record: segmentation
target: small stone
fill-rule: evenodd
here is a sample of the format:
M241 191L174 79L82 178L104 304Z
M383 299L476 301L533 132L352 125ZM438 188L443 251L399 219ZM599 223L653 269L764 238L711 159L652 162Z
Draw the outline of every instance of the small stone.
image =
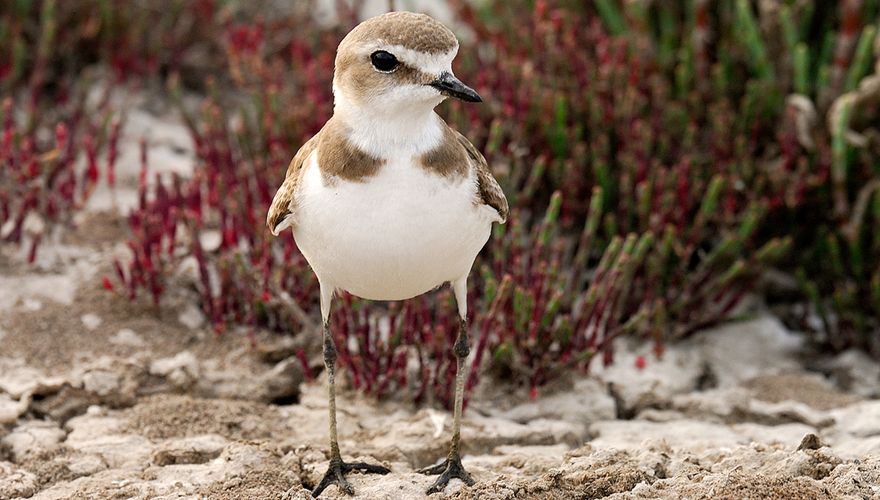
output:
M28 498L34 495L39 489L37 477L33 474L25 470L18 468L13 464L8 462L0 462L0 498Z
M705 365L709 367L717 382L718 387L731 387L759 376L795 371L801 368L800 356L804 345L804 337L790 331L776 318L770 315L762 315L751 320L725 324L696 335L689 341L699 349Z
M294 355L301 346L293 336L274 336L267 340L259 342L256 347L256 352L260 359L266 362L276 363Z
M98 405L91 405L86 409L86 414L90 416L102 416L106 414L105 410L102 406Z
M312 498L311 491L305 488L301 485L292 487L281 495L281 500L309 500Z
M304 380L304 374L301 364L297 358L290 358L277 363L272 369L261 376L259 384L266 392L266 398L271 401L278 401L282 400L293 401L297 401L299 394L299 386Z
M797 449L798 451L805 450L816 450L822 447L823 445L820 439L816 434L812 433L807 433L803 438Z
M27 421L16 427L0 441L6 447L11 451L14 460L19 462L28 454L54 450L67 435L56 423L47 421Z
M199 362L191 352L187 351L183 351L170 358L164 358L153 361L150 366L150 374L164 377L175 386L182 388L190 387L199 377Z
M175 275L187 281L194 282L198 282L199 278L199 273L198 260L190 254L189 256L182 258L175 271Z
M841 353L835 357L822 368L828 372L840 388L866 398L877 398L880 394L880 365L863 351L851 349Z
M29 234L33 235L42 234L45 230L46 224L42 217L36 211L29 211L26 216L22 226L23 230Z
M5 238L11 234L16 225L16 221L15 218L9 218L0 228L0 238Z
M83 388L87 391L103 397L118 393L121 385L121 380L119 375L110 371L100 370L93 370L85 373L82 378L83 384Z
M0 425L14 423L28 408L30 401L29 397L22 397L22 400L17 401L4 394L0 394Z
M94 330L102 324L103 320L98 316L92 313L88 313L81 316L81 320L83 324L86 328L90 330Z
M76 443L87 442L108 435L121 432L123 421L118 418L111 416L99 416L88 413L69 419L65 426L69 431L65 444L76 449Z
M39 300L33 299L28 298L23 300L23 307L26 311L31 312L39 311L43 307L43 303Z
M854 437L861 438L866 438L880 436L880 401L864 401L842 408L836 409L831 412L837 424L831 431L836 434L848 434Z
M523 423L539 418L563 420L569 422L581 422L585 429L590 424L597 421L615 418L615 402L601 382L593 378L584 378L574 381L573 386L559 388L555 392L543 394L535 401L524 402L508 410L495 413L496 415Z
M68 470L76 477L88 476L106 469L107 465L100 456L91 454L80 455L70 461L67 465Z
M880 401L862 401L845 407L832 410L828 413L833 419L834 425L821 431L822 441L842 457L851 458L863 458L867 456L880 456Z
M220 435L211 434L170 440L159 445L152 455L152 462L160 466L187 464L202 464L220 456L228 441Z
M63 422L85 411L89 405L94 404L96 396L83 388L69 385L64 385L60 390L47 394L46 396L32 402L31 406L33 410L39 414L47 416L54 420Z
M217 250L222 242L222 237L220 231L214 230L206 230L201 232L199 238L201 245L206 252L213 252Z
M80 451L97 454L112 468L122 468L134 466L139 466L148 460L151 449L151 442L146 438L135 435L111 435L86 443L80 444Z
M132 330L127 328L124 328L119 330L116 334L109 338L110 343L123 346L140 347L144 347L146 344L142 337Z
M178 317L179 322L190 329L197 329L204 325L205 321L205 317L202 311L198 307L193 304L188 304Z
M606 396L609 391L616 402L617 410L621 417L634 415L644 408L663 406L677 394L688 393L696 387L703 372L705 363L699 351L691 346L681 345L670 347L660 359L649 357L650 368L643 370L636 369L636 359L639 353L632 339L620 338L615 345L615 362L608 366L595 362L591 369L598 380L608 387L607 391L601 391L601 411L589 411L592 415L582 420L595 420L595 416L602 415L615 406L613 401Z
M0 361L0 389L14 399L18 399L27 394L44 395L56 392L69 381L64 377L46 377L42 371L27 365L20 359L5 359Z

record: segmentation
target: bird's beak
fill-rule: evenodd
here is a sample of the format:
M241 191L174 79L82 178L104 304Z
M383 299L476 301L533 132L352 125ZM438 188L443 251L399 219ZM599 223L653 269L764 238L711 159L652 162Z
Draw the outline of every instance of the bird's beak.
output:
M449 72L443 72L437 79L429 84L431 86L439 90L442 95L456 98L468 102L482 102L481 96L474 90L463 83Z

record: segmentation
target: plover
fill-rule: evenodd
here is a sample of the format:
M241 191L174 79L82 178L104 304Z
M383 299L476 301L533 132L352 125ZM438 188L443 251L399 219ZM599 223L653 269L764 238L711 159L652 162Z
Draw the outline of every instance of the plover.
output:
M333 294L341 289L364 299L386 301L410 299L450 282L457 304L461 324L453 350L457 360L453 426L450 451L443 462L420 472L440 475L427 492L441 492L452 477L474 484L461 462L459 442L466 359L469 353L467 322L467 279L476 256L488 240L493 223L505 223L509 204L480 152L433 111L447 96L470 102L482 102L480 95L455 77L450 66L460 46L453 32L426 14L393 12L366 20L351 31L338 46L333 82L334 114L321 131L302 146L293 159L268 211L267 224L274 235L291 227L297 245L318 278L323 329L323 349L329 388L330 463L325 475L312 494L317 496L332 483L348 493L354 493L344 474L353 470L385 474L389 469L372 464L343 462L337 440L335 393L336 346L330 331L329 316Z

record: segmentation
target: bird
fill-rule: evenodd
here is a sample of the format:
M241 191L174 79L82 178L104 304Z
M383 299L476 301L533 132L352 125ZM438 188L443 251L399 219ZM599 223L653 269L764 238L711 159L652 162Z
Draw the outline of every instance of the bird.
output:
M446 459L419 472L438 476L426 493L441 492L453 477L473 486L474 481L461 462L460 432L466 360L470 350L467 319L467 279L476 258L489 239L493 224L507 222L509 207L504 193L489 169L486 159L468 139L453 129L433 110L448 97L471 103L483 102L480 95L453 75L452 63L459 50L459 40L449 28L426 14L398 11L367 19L352 29L340 42L335 59L332 86L334 101L333 114L320 131L305 143L294 156L267 212L267 226L275 236L291 228L296 245L319 280L323 354L328 386L330 457L327 472L312 493L315 498L333 483L350 495L355 491L346 478L348 471L387 474L390 469L369 463L349 463L342 461L337 436L335 379L337 351L331 331L330 313L333 296L342 291L372 301L401 301L424 294L451 284L459 317L459 330L452 348L457 363L450 448Z

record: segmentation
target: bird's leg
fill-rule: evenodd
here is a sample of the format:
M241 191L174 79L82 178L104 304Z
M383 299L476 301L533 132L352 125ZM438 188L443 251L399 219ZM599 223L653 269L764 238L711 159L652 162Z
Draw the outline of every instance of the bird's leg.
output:
M463 401L466 369L465 362L470 350L466 314L466 284L464 280L453 284L460 314L460 326L457 338L453 348L457 364L455 387L452 440L449 453L445 461L437 465L418 470L421 474L440 474L436 481L429 487L426 493L431 494L441 492L452 478L458 478L469 486L474 484L474 481L464 468L461 461L460 446L460 429Z
M325 365L328 376L329 428L330 440L330 460L328 469L318 486L312 491L312 496L317 498L329 485L335 484L342 490L349 494L354 494L354 489L346 479L345 474L352 471L361 471L367 473L388 474L390 470L382 466L359 462L347 463L342 460L339 448L337 434L335 379L335 372L337 356L336 346L329 329L329 319L326 313L323 323L323 352ZM324 292L322 288L322 312L324 312Z

